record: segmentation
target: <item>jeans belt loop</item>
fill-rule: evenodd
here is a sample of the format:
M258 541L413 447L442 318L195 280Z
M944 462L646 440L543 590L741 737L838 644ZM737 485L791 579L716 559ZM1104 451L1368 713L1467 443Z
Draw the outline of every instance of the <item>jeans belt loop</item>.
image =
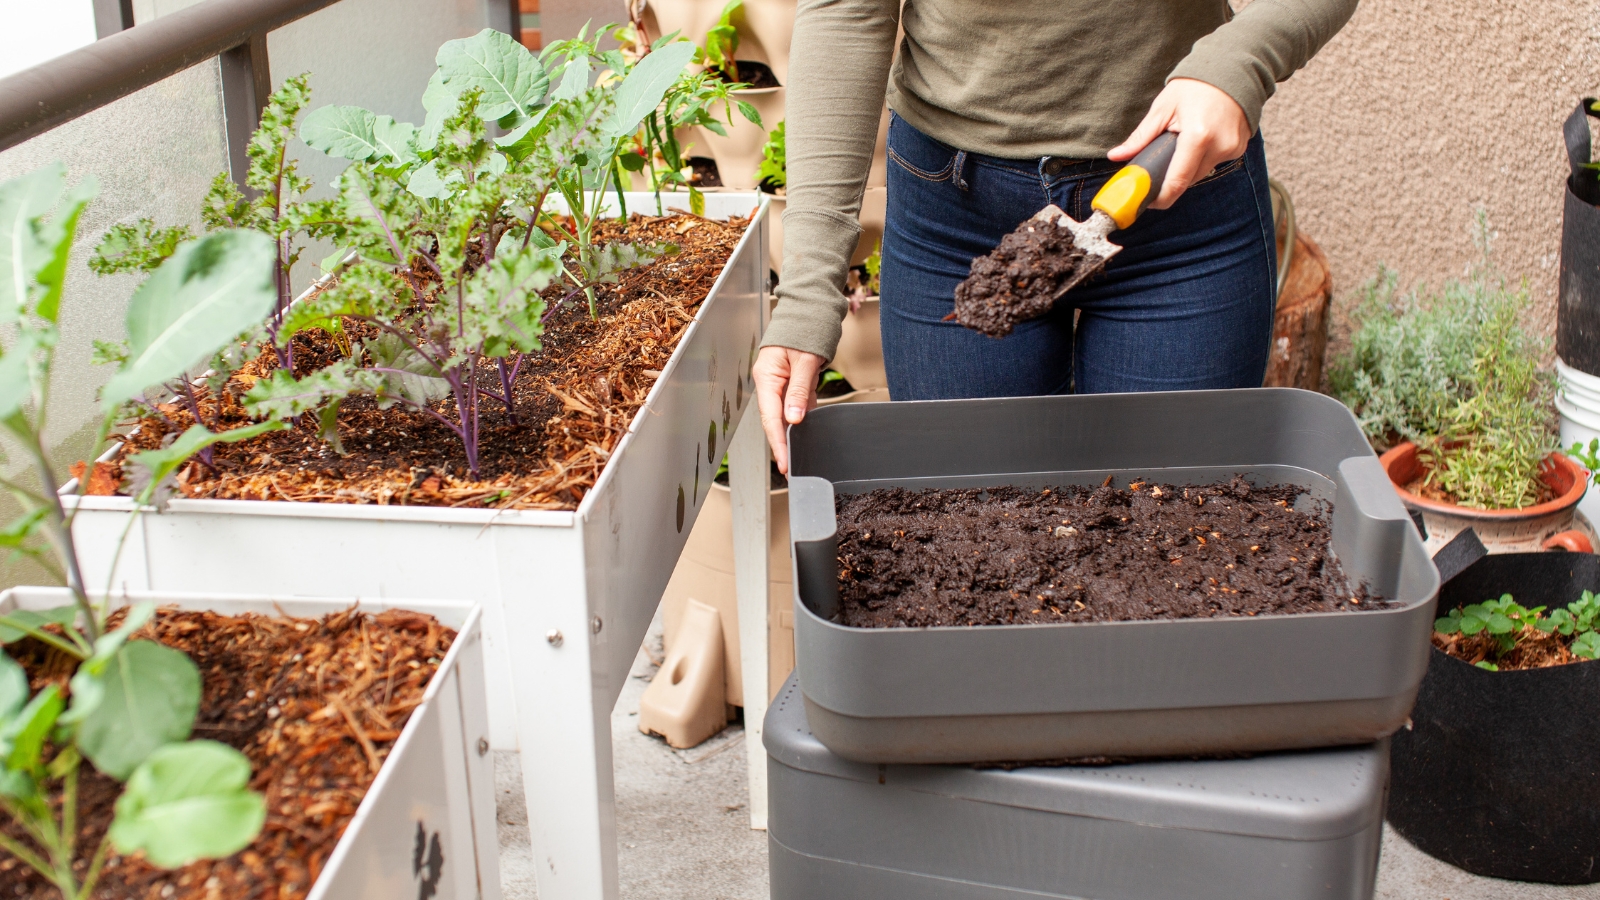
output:
M965 178L965 170L967 159L967 151L959 150L953 159L952 166L951 181L964 193L970 189Z

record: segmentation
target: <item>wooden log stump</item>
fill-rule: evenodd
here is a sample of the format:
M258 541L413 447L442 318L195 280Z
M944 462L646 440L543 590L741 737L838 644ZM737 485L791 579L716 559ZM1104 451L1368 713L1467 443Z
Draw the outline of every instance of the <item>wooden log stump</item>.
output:
M1264 385L1270 387L1293 387L1316 391L1320 385L1327 343L1332 291L1331 272L1324 252L1303 233L1297 233L1288 278L1278 299L1272 343Z

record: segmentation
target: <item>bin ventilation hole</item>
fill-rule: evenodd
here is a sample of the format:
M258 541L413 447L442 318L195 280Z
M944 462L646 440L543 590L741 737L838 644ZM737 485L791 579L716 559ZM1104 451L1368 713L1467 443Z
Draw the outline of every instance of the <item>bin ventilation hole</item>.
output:
M744 395L745 391L744 378L742 374L736 383L736 407L742 411L744 403Z
M707 451L707 461L709 465L715 465L717 461L716 453L717 437L717 424L715 420L712 420L709 425Z
M727 436L731 423L731 415L732 411L726 391L724 391L722 397L722 420L721 424L723 437Z
M681 533L683 527L685 515L685 493L681 483L678 488L676 507L676 529L678 533Z
M700 463L699 456L701 447L697 444L695 462L695 472L694 489L692 495L693 501L697 507L699 498L700 469Z
M685 661L681 658L672 671L670 683L675 686L682 681L684 676L684 669Z

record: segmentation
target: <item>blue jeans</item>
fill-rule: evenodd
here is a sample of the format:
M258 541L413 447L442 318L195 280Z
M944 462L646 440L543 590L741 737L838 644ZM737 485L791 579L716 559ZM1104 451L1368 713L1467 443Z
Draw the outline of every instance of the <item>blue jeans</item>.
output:
M972 259L989 253L1008 232L1051 202L1079 221L1089 217L1093 195L1121 165L1105 160L1005 159L964 152L928 137L894 115L890 124L887 215L882 255L880 321L890 394L899 400L1259 387L1265 374L1275 306L1275 243L1261 136L1253 137L1245 154L1191 187L1171 210L1147 210L1133 226L1110 236L1125 248L1097 276L1069 291L1046 316L1020 324L1005 338L994 339L944 319L953 309L954 288L968 275Z

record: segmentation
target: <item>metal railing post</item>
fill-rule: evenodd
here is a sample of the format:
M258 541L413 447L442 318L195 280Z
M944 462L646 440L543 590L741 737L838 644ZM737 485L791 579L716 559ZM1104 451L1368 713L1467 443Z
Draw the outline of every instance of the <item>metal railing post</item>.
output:
M106 37L124 30L134 27L135 21L132 0L93 0L93 5L97 39Z
M240 188L250 194L246 179L249 167L248 146L272 89L266 35L258 34L245 43L225 51L219 55L223 108L231 177Z

